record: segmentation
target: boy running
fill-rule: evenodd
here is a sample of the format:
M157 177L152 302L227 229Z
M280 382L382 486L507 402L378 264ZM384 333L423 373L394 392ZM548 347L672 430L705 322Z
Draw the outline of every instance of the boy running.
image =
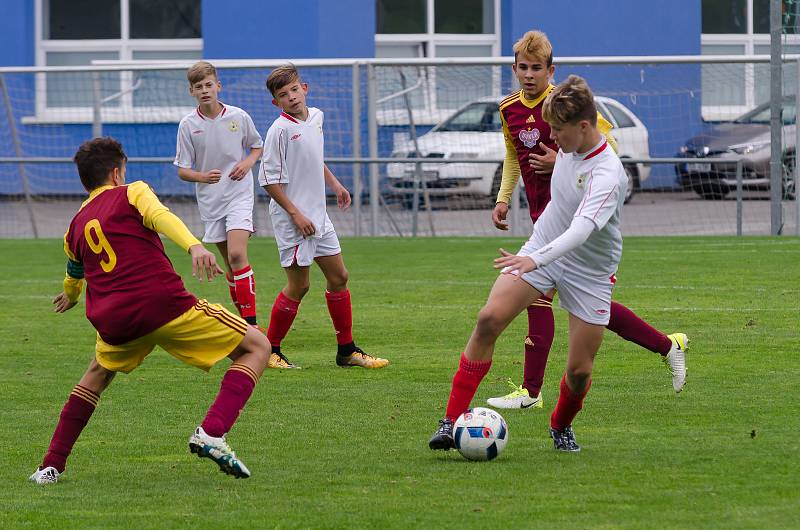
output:
M191 255L194 277L212 279L220 271L213 253L206 250L179 219L160 203L153 191L142 180L125 185L126 156L118 142L111 138L96 138L81 145L74 158L81 181L90 195L71 222L64 238L64 250L68 257L64 291L54 299L55 311L62 314L76 305L85 279L87 284L86 315L97 331L96 356L66 402L44 459L30 480L39 484L56 483L65 469L68 456L95 409L100 397L118 372L130 373L158 345L181 361L208 371L215 363L227 356L233 361L222 380L220 391L202 423L189 438L190 451L217 463L222 471L238 478L247 478L251 473L226 443L225 437L248 400L268 361L268 346L263 334L217 304L197 299L187 291L167 256L158 234L162 233Z
M506 146L506 153L501 184L492 218L496 228L508 230L506 219L513 190L522 174L531 218L535 225L550 200L551 177L558 147L550 137L550 125L541 117L545 98L555 88L550 82L553 75L552 46L545 34L539 31L528 31L513 47L515 58L513 71L522 89L504 99L499 105ZM509 380L512 392L504 396L488 399L488 404L497 408L543 408L541 392L546 365L554 334L554 321L552 309L552 293L545 294L527 308L529 329L524 341L525 362L523 384L518 387ZM608 328L625 339L661 355L672 376L673 390L679 393L682 389L686 378L685 352L688 347L688 337L682 333L666 335L655 329L622 304L612 301ZM612 126L598 112L596 125L616 151L616 144L610 133Z
M326 278L326 301L334 327L338 345L336 360L338 366L360 366L366 368L383 368L389 364L388 360L368 355L355 344L352 333L352 313L350 295L347 285L348 277L336 232L326 210L325 184L336 194L339 209L346 209L351 203L350 195L324 163L323 112L306 105L308 85L302 81L295 65L288 64L272 70L266 82L273 104L281 109L281 113L268 130L258 182L271 197L269 211L280 256L280 262L287 275L287 284L274 301L267 334L274 355L280 356L289 367L294 367L281 352L281 343L291 327L302 299L309 289L309 267L315 261Z
M496 339L519 313L547 293L558 288L561 306L569 312L569 347L566 370L561 382L559 398L551 416L550 433L556 450L575 452L579 451L571 426L590 387L593 361L602 341L603 332L609 318L614 277L622 252L622 239L619 227L619 218L627 186L627 178L620 161L597 126L597 113L592 92L582 78L572 75L567 80L550 91L544 102L542 116L550 125L550 137L560 146L551 180L551 199L534 226L533 234L516 256L500 249L501 257L495 260L495 268L503 268L479 314L476 326L461 357L459 367L454 377L445 416L429 443L430 448L447 450L453 447L453 423L467 408L479 384L490 368Z
M251 169L262 153L262 140L250 116L242 109L221 103L217 97L222 88L215 66L202 60L188 69L189 92L198 101L198 107L181 120L178 130L176 155L174 163L182 180L196 183L196 194L201 217L205 227L203 242L216 244L224 261L231 299L242 317L251 325L257 325L254 272L248 262L247 245L253 229L254 188Z

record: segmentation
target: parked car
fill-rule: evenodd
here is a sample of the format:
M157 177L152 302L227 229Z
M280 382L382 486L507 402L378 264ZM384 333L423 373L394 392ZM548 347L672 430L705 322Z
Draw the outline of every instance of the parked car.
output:
M723 157L742 161L743 190L770 190L770 160L771 156L770 125L770 103L765 103L732 121L713 125L705 132L689 139L679 150L678 157L709 159L709 162L693 162L676 165L676 171L682 186L692 189L706 199L720 199L736 188L736 163L712 163L714 159ZM795 158L795 129L796 111L795 98L784 98L782 114L782 134L784 145L782 156L783 168L783 198L793 198L795 194L794 172Z
M502 159L506 153L499 110L500 98L484 98L465 105L427 133L419 137L417 142L421 157L432 159ZM498 165L486 163L453 163L449 164L422 164L424 182L432 196L438 196L455 194L487 197L493 202L499 189L502 175L502 163ZM620 158L649 158L648 131L635 114L617 100L598 96L595 100L599 111L614 127L613 134L618 143ZM407 197L414 184L415 164L399 162L387 164L388 188L395 194ZM625 164L629 179L628 195L625 202L629 202L635 191L649 177L650 169L646 164ZM417 156L412 141L405 141L396 145L391 157L406 160Z

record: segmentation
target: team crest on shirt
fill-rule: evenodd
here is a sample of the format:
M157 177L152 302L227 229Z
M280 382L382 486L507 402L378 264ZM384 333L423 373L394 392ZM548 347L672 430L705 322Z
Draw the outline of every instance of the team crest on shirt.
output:
M529 149L534 147L539 139L541 135L540 131L536 128L532 129L528 128L530 129L520 131L518 135L521 142Z
M576 185L578 189L580 189L584 188L586 181L588 177L588 174L584 173L578 173L576 179Z
M323 132L322 124L318 123L317 126L319 133L322 134Z
M240 126L238 122L234 120L231 120L228 125L229 130L232 132L237 132L240 130Z

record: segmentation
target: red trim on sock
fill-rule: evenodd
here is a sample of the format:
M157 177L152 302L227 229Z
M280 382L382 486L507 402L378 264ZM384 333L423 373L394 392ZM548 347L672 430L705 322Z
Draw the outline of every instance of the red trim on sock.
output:
M237 271L233 271L235 287L235 295L238 302L238 307L240 314L243 318L256 317L256 290L254 274L251 267L248 265Z

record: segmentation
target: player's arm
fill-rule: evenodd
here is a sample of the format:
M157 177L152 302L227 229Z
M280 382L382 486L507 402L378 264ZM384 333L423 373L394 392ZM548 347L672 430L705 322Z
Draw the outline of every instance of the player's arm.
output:
M326 164L323 164L324 176L325 181L328 186L336 194L338 207L343 210L347 209L351 203L351 197L349 192L332 173Z
M619 153L618 144L612 133L613 125L609 122L598 112L597 119L597 127L600 131L605 137L608 143L613 149L617 153Z
M66 273L63 282L63 291L54 298L55 312L62 313L70 309L76 305L82 291L84 280L84 270L83 265L72 253L69 249L68 241L65 233L64 242L64 249L68 259L66 267Z
M137 209L142 216L143 226L164 235L190 254L193 265L193 276L199 279L206 278L210 281L215 276L224 272L217 265L215 255L206 249L179 218L160 202L155 194L145 182L137 181L128 186L127 192L129 203Z
M508 222L506 221L508 210L508 206L511 201L514 189L519 179L521 172L515 146L511 137L506 120L501 111L501 117L505 147L505 157L503 165L501 181L495 207L492 213L492 220L497 229L508 230Z
M262 139L249 115L245 113L243 126L244 130L244 145L250 146L250 154L237 164L230 173L230 178L234 180L241 180L247 175L263 153L263 144Z
M311 220L304 215L293 203L286 194L283 188L284 184L267 184L262 187L270 197L274 200L289 214L292 221L304 237L312 236L316 232L316 228Z
M178 176L183 180L189 182L195 182L211 184L218 182L221 177L221 170L215 169L206 172L196 171L192 169L195 164L195 153L190 130L188 122L182 121L179 126L177 138L176 155L173 164L178 167Z

